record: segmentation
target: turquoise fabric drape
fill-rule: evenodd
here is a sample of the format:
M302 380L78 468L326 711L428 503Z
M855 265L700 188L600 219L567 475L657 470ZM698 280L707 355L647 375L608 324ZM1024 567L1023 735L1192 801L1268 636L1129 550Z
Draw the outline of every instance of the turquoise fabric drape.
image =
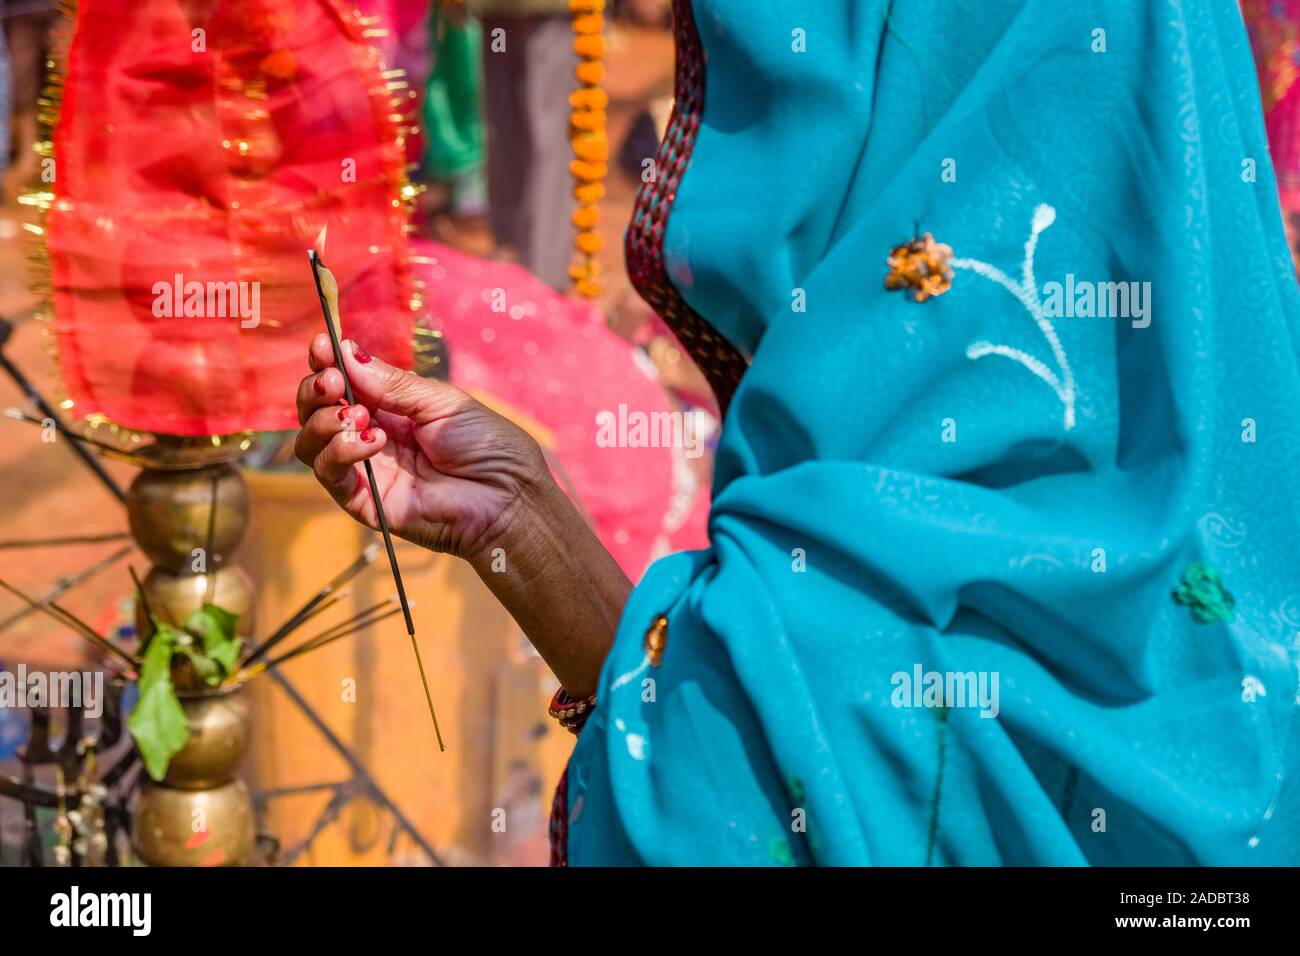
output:
M634 591L568 774L571 864L1275 864L1300 862L1297 708L1300 623L1300 375L1295 281L1283 239L1247 38L1230 0L818 0L696 0L695 14L707 59L703 123L667 228L665 257L686 301L754 357L726 418L718 455L710 550L661 559ZM920 304L882 286L889 249L913 236L914 223L954 249L954 283L945 295ZM915 674L964 675L998 695L983 706L903 689ZM661 666L646 661L642 635L660 611L670 619ZM1120 316L1082 316L1091 293Z

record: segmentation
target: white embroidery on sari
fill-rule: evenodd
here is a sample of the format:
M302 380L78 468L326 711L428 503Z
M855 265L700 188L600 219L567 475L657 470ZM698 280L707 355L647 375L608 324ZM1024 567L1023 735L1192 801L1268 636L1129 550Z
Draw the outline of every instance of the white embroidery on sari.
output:
M955 268L966 269L1000 285L1021 303L1048 342L1059 370L1059 375L1038 358L1012 346L979 341L967 347L967 357L974 360L991 355L1001 356L1021 365L1052 388L1064 406L1063 427L1068 431L1075 426L1075 381L1064 349L1052 323L1045 315L1034 273L1034 258L1039 235L1055 221L1056 210L1048 204L1039 204L1034 211L1030 235L1026 242L1021 281L1016 283L997 267L979 260L968 258L954 258L950 264Z

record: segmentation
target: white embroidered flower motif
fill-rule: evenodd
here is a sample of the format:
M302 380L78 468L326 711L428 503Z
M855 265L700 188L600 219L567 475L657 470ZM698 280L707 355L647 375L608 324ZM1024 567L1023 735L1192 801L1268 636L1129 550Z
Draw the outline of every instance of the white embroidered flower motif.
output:
M968 346L966 355L973 360L994 354L1017 362L1050 386L1063 404L1063 427L1068 431L1075 426L1075 381L1067 357L1053 324L1045 315L1034 273L1034 257L1039 235L1055 221L1056 210L1048 204L1039 204L1034 211L1030 237L1026 240L1021 282L1015 282L994 265L968 257L951 259L951 267L969 270L1002 286L1022 305L1047 341L1052 351L1059 374L1038 358L1013 346L977 341Z

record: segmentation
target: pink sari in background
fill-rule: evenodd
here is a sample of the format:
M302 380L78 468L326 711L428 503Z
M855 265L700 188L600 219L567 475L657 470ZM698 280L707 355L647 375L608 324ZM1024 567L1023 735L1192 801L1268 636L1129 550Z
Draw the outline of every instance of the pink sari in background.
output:
M704 424L694 435L699 454L682 447L626 447L634 442L603 444L597 416L611 415L616 427L622 405L628 415L683 414L683 408L658 381L655 368L643 352L611 332L597 307L556 293L518 265L480 259L423 239L412 240L412 267L423 282L431 316L427 324L444 332L452 382L484 399L504 403L546 428L552 439L548 454L561 482L628 575L635 581L653 559L668 552L705 547L712 454L708 440L718 424L708 413L692 412L692 421ZM619 435L615 426L604 434Z
M1249 33L1258 71L1271 157L1275 168L1282 208L1289 217L1300 212L1300 82L1300 0L1241 0L1241 8Z

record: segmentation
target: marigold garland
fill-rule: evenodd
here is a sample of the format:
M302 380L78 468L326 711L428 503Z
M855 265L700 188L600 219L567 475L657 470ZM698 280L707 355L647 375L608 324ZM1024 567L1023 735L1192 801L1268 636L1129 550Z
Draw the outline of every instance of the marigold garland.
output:
M572 27L575 34L573 49L579 60L574 74L580 86L570 94L570 138L574 158L569 167L575 182L573 193L577 205L572 215L572 222L578 231L574 242L580 259L569 269L577 294L585 298L596 298L602 291L596 254L603 248L603 239L595 230L600 220L599 201L604 197L609 149L606 133L607 94L599 85L604 79L604 58L608 48L603 34L605 0L569 0L569 7L573 14Z

